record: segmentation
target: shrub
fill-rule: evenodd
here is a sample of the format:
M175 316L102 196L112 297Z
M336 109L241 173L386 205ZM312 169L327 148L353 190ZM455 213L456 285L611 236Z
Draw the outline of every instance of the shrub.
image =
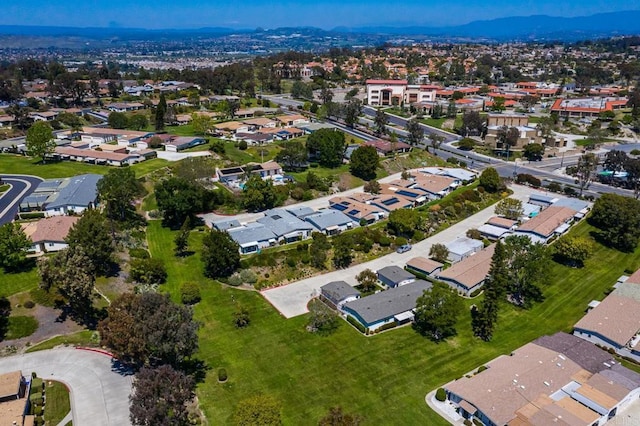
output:
M378 333L389 329L394 328L398 325L398 323L394 321L395 322L387 323L380 327L375 330L375 333Z
M475 297L479 295L482 292L482 288L479 288L470 293L470 297Z
M248 145L246 141L243 140L238 143L238 149L241 150L246 150L248 147Z
M438 388L436 392L435 396L438 401L443 402L446 400L446 391L442 388Z
M38 416L34 418L34 426L40 426L44 425L44 420L42 416Z
M149 258L145 259L134 259L130 264L130 275L132 279L140 283L147 284L161 284L165 282L167 277L167 273L163 263L159 259L153 258Z
M472 426L472 422L468 419L465 419L463 422L464 425L467 426Z
M200 289L197 283L191 282L186 282L181 285L180 289L181 295L181 300L183 304L187 304L191 305L197 303L201 300L201 296Z
M24 307L28 309L32 309L35 305L35 304L32 300L28 300L24 303Z
M250 323L250 318L248 310L242 306L238 306L236 311L234 313L234 324L236 328L242 328L247 327Z
M474 425L479 426L484 426L482 422L475 418L473 418L473 420L472 420Z
M447 158L446 162L449 163L456 165L460 162L455 158L453 157L448 157L450 158Z
M33 414L37 416L41 416L43 413L43 407L40 405L36 405L34 409L33 410Z
M482 240L483 238L481 232L477 229L470 229L466 232L466 236L469 238L477 240Z
M364 325L363 325L359 322L353 317L349 315L347 317L347 321L355 327L362 333L365 334L367 330L366 329Z
M391 241L389 237L382 235L379 239L379 245L382 247L388 247L391 245Z
M150 258L150 255L148 251L144 249L140 248L132 248L130 249L129 250L129 255L131 258L135 258L144 259Z
M252 270L248 269L245 269L240 271L240 278L242 279L243 283L251 284L255 284L257 281L257 276Z
M477 374L482 372L488 369L485 365L483 365L479 367L476 373Z
M236 272L228 278L228 282L227 283L232 286L239 286L243 283L242 278L241 278L239 273Z
M220 368L218 371L218 381L221 382L226 382L228 378L227 372L225 368Z
M397 246L401 246L407 244L407 239L403 237L396 237L395 240L394 244Z
M292 268L293 268L296 266L297 262L295 258L288 255L285 261L288 266Z

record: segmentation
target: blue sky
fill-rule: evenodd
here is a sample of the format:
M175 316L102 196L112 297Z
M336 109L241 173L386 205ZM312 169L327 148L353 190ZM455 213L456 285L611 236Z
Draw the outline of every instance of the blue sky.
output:
M338 26L388 25L393 26L422 25L434 26L457 25L481 19L490 19L508 16L527 16L537 14L556 16L580 16L639 8L627 0L463 0L282 0L278 1L270 0L89 0L2 0L2 12L0 16L0 25L38 25L100 27L113 26L147 28L198 28L202 27L271 28L286 26L314 26L328 29Z

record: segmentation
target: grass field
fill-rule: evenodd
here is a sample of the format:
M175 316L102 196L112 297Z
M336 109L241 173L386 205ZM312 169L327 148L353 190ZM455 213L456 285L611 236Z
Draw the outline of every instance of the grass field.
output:
M281 402L284 425L313 425L331 406L340 405L347 411L363 415L367 424L418 424L443 425L447 423L425 406L424 395L429 391L469 371L542 335L570 329L583 314L588 301L601 298L626 268L634 269L640 267L640 249L630 255L599 246L583 269L574 269L553 263L549 268L551 283L544 291L547 300L527 311L504 305L494 339L488 344L472 337L469 316L465 315L459 320L457 336L444 343L436 344L419 336L408 326L367 339L344 322L332 336L316 336L305 331L306 316L285 320L257 293L228 288L202 277L202 266L197 254L184 259L175 259L172 251L173 233L162 228L157 220L148 226L148 239L152 255L164 261L168 272L168 283L161 287L177 301L181 282L192 281L201 283L203 300L195 308L195 316L203 325L200 332L200 351L198 355L211 369L205 381L197 387L202 407L210 421L216 424L227 424L238 401L258 393L270 394ZM241 331L233 326L232 316L238 304L250 311L251 325ZM227 368L229 379L225 384L218 384L214 371L221 367ZM572 233L587 236L592 229L587 223L580 223ZM193 232L190 247L199 253L201 233Z
M39 279L36 266L32 268L32 269L26 272L14 273L7 273L0 267L0 297L7 297L19 293L30 290L37 287Z
M29 316L10 316L9 321L7 333L4 340L12 340L28 336L34 333L38 327L38 322L35 317Z
M70 404L69 391L64 384L56 381L51 381L47 380L46 391L46 404L44 412L44 417L46 424L53 425L57 425L71 410Z
M90 173L99 174L105 174L114 167L94 165L79 162L64 161L41 164L39 159L9 154L0 154L0 172L8 174L23 174L39 176L46 179L51 178L58 178ZM142 176L148 173L166 166L170 162L160 159L153 159L130 166L135 172L138 177Z
M27 353L50 349L60 345L89 346L95 346L95 340L94 331L88 330L85 330L72 334L61 336L57 336L34 345L30 347L26 350Z

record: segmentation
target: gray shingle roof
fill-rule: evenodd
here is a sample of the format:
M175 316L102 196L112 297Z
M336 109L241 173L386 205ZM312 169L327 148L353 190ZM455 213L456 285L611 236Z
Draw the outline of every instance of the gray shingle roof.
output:
M533 341L534 344L538 345L557 352L563 354L581 367L590 372L596 374L607 367L603 363L612 361L612 357L610 354L591 343L580 338L563 332L559 332L555 334L543 336Z
M324 285L321 288L321 293L335 304L346 298L350 296L359 296L360 292L356 289L348 284L344 281L335 281Z
M276 235L263 225L259 223L249 223L244 227L233 229L228 232L232 239L242 246L249 243L264 241L268 241L271 239L276 239Z
M79 206L88 207L97 200L97 184L103 175L91 174L86 174L69 178L59 186L59 192L46 206L47 209L54 209L66 206Z
M432 284L423 280L418 280L414 282L403 286L397 287L369 296L345 304L344 309L355 313L364 321L369 325L415 308L417 298L421 296L424 291L431 288Z
M410 279L414 279L415 277L414 275L397 266L394 265L390 266L384 267L377 271L378 278L383 278L390 282L397 284L403 281Z
M303 221L284 209L273 209L264 212L266 216L258 219L257 222L262 224L275 234L279 238L280 238L297 231L311 231L315 229L311 224Z
M238 220L234 219L223 219L225 220L221 220L212 222L212 226L217 229L223 231L228 230L232 228L236 228L241 226L240 222Z
M304 217L308 216L315 213L315 212L316 211L309 207L304 206L300 206L298 207L294 207L285 209L288 211L288 212L301 219L304 219Z
M345 225L350 222L355 224L355 222L346 215L342 213L332 209L325 210L321 210L314 214L305 217L304 220L310 223L318 229L322 231L327 229L333 226L341 226Z

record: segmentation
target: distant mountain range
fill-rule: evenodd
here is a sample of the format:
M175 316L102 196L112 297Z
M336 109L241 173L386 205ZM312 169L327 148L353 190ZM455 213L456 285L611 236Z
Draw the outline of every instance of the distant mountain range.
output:
M217 27L190 29L171 29L151 30L139 28L87 28L40 26L0 26L0 35L51 37L77 37L93 39L117 38L122 39L138 39L181 38L216 36L243 33L291 33L300 32L317 35L323 34L337 36L341 34L360 34L398 36L412 36L431 37L441 39L468 39L501 41L516 40L572 40L589 39L622 35L640 34L640 10L633 10L567 18L542 15L509 17L490 20L474 21L464 25L444 27L411 26L403 27L378 26L358 27L338 27L328 30L306 27L268 30L240 29Z

